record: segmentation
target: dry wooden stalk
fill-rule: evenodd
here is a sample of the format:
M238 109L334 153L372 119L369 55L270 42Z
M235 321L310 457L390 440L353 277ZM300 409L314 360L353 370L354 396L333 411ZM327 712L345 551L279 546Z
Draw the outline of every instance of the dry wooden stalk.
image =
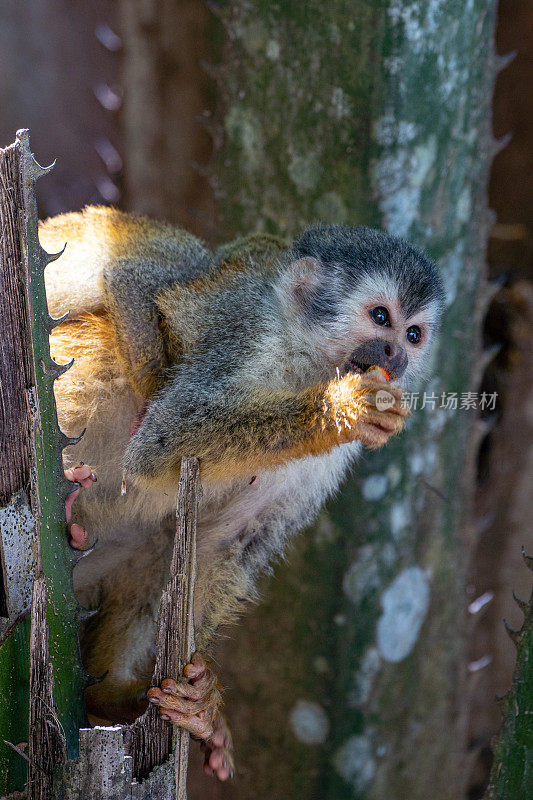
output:
M169 723L160 719L157 709L151 704L146 712L130 726L100 727L80 730L80 757L66 763L61 778L53 785L56 792L54 800L186 800L186 787L189 734L181 729L173 729ZM197 458L183 458L181 466L177 505L177 525L169 580L161 599L158 624L156 663L152 681L152 685L159 685L163 678L180 676L194 649L193 607L196 570L196 533L199 484L199 469Z
M46 617L47 603L45 577L41 574L34 582L31 613L30 664L29 749L30 766L28 774L27 796L29 800L46 800L53 797L53 769L55 765L66 760L66 749L65 740L55 707L53 695L53 670L48 651L49 639Z
M23 202L20 174L19 148L15 144L0 150L0 339L0 442L0 506L7 506L14 495L29 484L31 460L31 418L27 411L26 390L35 383L29 346L29 327L25 287L25 266L21 247L20 218ZM7 564L2 562L2 579L0 583L0 616L10 618ZM2 546L0 542L0 558L3 562Z
M156 663L151 685L159 685L165 677L180 677L194 650L193 604L196 573L196 536L199 478L199 467L197 458L183 457L181 465L177 506L177 527L169 581L161 599L158 626ZM133 775L138 781L146 778L155 767L164 763L173 751L176 788L176 800L185 800L189 741L189 733L179 728L173 732L168 722L161 720L157 708L150 706L142 717L129 727L128 732L130 739L129 751L133 758Z

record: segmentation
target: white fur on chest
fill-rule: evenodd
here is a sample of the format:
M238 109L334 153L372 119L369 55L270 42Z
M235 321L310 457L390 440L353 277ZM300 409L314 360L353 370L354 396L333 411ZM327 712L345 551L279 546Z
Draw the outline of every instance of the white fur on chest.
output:
M244 546L253 535L269 536L270 531L277 536L284 527L294 532L308 524L329 496L334 493L360 450L358 442L336 447L327 454L294 460L274 470L258 471L255 476L228 484L205 484L199 506L197 545L199 564L218 550L221 558L238 541ZM172 540L171 532L160 513L164 504L160 498L150 496L149 492L134 491L121 498L118 492L111 517L107 506L106 520L100 517L98 499L87 492L84 497L85 521L98 539L95 551L80 562L75 571L76 586L79 590L120 569L132 555L139 560L147 560L147 568L153 567L156 561L168 559ZM168 496L167 520L175 508L175 497ZM150 508L156 513L150 519Z
M327 454L293 460L274 470L260 471L246 482L240 482L225 490L220 486L205 487L204 499L199 508L199 541L212 544L216 542L221 546L232 543L236 538L245 538L247 529L255 525L259 525L273 513L282 517L289 513L292 519L302 517L302 527L331 494L336 491L348 468L360 451L360 444L353 443L336 447Z

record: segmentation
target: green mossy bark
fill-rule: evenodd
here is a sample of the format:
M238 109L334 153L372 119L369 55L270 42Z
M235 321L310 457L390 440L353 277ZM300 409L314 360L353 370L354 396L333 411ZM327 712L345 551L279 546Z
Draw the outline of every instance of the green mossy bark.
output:
M53 668L55 704L66 741L68 756L72 758L78 754L78 729L87 723L82 698L88 677L81 663L78 635L80 621L83 611L74 597L72 577L76 554L70 547L66 533L65 500L72 487L63 474L62 449L75 441L68 438L59 429L53 388L54 380L66 370L53 361L50 355L49 332L57 324L49 317L44 280L44 269L49 262L55 260L59 254L48 254L40 247L38 235L38 217L35 194L35 179L41 176L39 167L32 174L30 161L29 138L27 132L19 132L22 136L22 157L26 162L23 175L27 183L25 188L27 259L29 274L32 343L39 411L39 423L35 431L36 464L40 510L40 558L47 585L47 619L49 631L49 653Z
M7 741L15 744L28 741L29 693L29 648L30 628L29 617L19 623L17 627L0 648L0 681L2 689L2 699L0 703L0 797L18 789L23 789L26 779L26 761L3 742Z
M32 475L31 507L40 532L39 565L46 579L47 593L47 619L49 639L49 656L53 667L54 709L43 709L42 715L49 714L64 735L69 758L78 754L78 730L86 721L82 698L87 676L81 664L78 639L80 608L75 599L72 586L73 557L66 536L65 499L72 487L65 479L62 467L62 449L71 442L58 429L52 381L63 371L50 357L49 333L54 324L48 314L44 284L44 268L52 258L40 246L38 238L38 220L35 196L35 181L44 171L35 162L30 151L28 131L18 131L17 144L23 196L19 219L23 255L31 288L28 317L31 325L31 341L27 344L32 350L37 401L34 405L33 427L35 460L31 467ZM8 637L0 649L0 791L2 795L23 788L27 766L23 758L3 743L4 739L16 744L28 741L30 618L25 618Z
M472 480L474 411L424 408L412 414L406 433L382 452L365 455L352 478L313 531L300 539L264 590L265 600L222 647L230 717L234 719L241 779L235 786L220 789L220 796L247 799L288 797L348 800L391 797L421 800L460 797L464 779L464 574L469 548L464 532L468 509L466 489ZM436 394L476 390L480 316L484 307L484 252L487 232L486 183L491 154L490 109L494 62L492 44L495 4L480 1L366 2L256 2L226 3L220 13L229 35L218 79L224 103L225 143L214 164L223 239L257 229L293 236L313 220L381 226L422 246L436 259L446 282L449 303L428 389ZM423 618L411 650L398 661L390 661L391 646L376 634L384 619L383 594L404 573L419 580L405 603L419 604ZM301 710L303 700L316 744L305 744ZM429 589L429 606L424 608L424 588Z

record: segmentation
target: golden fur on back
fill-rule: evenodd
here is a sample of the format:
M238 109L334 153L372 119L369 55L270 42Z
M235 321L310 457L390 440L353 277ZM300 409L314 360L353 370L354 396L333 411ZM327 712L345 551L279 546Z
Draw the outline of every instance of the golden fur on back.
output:
M76 426L85 427L103 399L108 397L113 391L114 382L121 378L116 353L116 338L113 326L109 318L105 313L98 314L84 313L77 320L64 322L53 330L50 337L50 352L55 361L60 364L65 364L74 359L73 366L55 382L54 387L61 427L70 432Z

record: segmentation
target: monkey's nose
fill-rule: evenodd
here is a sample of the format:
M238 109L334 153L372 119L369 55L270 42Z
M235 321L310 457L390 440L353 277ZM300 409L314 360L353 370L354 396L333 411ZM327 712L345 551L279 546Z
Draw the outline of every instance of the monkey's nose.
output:
M364 369L374 365L379 366L388 372L393 379L401 378L406 369L408 362L406 351L401 346L383 339L375 339L364 343L357 348L352 355L350 361Z
M408 360L406 352L401 346L389 341L381 340L376 340L380 343L376 349L377 355L376 365L386 369L393 377L398 378L402 376L407 366Z

